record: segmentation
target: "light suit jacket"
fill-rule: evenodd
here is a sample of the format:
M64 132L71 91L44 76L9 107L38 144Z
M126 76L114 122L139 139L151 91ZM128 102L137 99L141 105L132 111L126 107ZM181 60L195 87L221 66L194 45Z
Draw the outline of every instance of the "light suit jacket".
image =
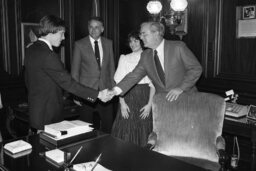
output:
M111 88L115 85L114 80L114 74L115 70L113 52L113 48L112 41L103 37L101 37L101 41L103 50L103 59L102 63L101 68L99 68L97 63L93 49L93 48L90 41L89 36L75 42L74 48L73 61L72 59L71 73L73 78L79 82L84 85L99 90L97 89L102 90L107 88Z
M157 72L153 56L153 52L152 49L148 49L143 52L140 60L138 64L135 69L122 80L117 86L123 90L122 94L124 94L135 84L142 78L147 75L152 81L156 89L156 93L165 93L169 92L172 88L180 88L184 91L192 91L196 90L195 85L196 82L199 78L202 72L202 68L200 64L194 55L183 42L179 41L171 41L165 40L164 45L164 57L165 79L165 84L163 84Z

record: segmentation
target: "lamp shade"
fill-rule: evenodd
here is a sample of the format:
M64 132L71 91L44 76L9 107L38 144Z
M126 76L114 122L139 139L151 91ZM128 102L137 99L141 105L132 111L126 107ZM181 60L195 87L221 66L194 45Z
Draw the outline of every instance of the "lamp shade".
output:
M147 5L147 9L150 14L159 14L162 9L162 5L160 1L156 0L153 0L149 1Z
M172 0L170 3L171 8L175 11L184 11L186 8L188 4L187 0Z

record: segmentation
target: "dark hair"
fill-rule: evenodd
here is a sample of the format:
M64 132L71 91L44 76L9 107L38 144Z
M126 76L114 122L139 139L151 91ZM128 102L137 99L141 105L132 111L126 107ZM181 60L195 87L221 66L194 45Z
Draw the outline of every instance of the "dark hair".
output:
M140 41L140 44L143 50L144 46L144 44L142 40L140 38L140 33L137 31L133 31L129 33L128 36L128 40L127 38L128 42L129 45L129 43L131 38L133 38Z
M104 23L102 18L98 16L95 16L91 17L88 21L88 26L92 20L94 20L102 23L102 26L104 26Z
M40 21L39 25L39 29L38 31L40 36L45 36L49 34L50 33L54 33L52 34L56 33L61 30L65 30L65 24L64 20L53 15L46 15L48 16L44 16Z

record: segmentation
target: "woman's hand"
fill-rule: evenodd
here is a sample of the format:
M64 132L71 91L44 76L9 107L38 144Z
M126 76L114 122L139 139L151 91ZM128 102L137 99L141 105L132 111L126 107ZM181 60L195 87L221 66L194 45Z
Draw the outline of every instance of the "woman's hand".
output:
M151 105L149 104L145 105L142 109L141 107L140 112L142 112L140 115L141 119L144 119L148 117L150 113L151 109Z
M129 114L130 110L128 105L123 101L123 102L119 104L121 104L120 108L121 106L121 112L122 116L124 119L128 119L129 118Z

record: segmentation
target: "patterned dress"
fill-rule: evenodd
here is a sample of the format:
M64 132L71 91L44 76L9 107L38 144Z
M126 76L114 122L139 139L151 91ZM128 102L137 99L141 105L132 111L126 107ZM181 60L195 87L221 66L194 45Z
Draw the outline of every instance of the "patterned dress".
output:
M147 142L148 135L152 132L152 111L146 119L141 119L140 117L141 111L140 113L141 108L145 106L148 102L149 98L150 86L153 86L151 82L147 76L146 76L137 84L126 93L123 97L130 110L129 114L129 118L126 119L122 117L120 106L119 103L118 111L112 129L112 135L125 141L127 141L141 146L145 146ZM135 52L125 55L121 55L116 73L115 74L114 78L117 83L121 81L125 76L127 74L133 70L138 63L140 58L141 51Z

